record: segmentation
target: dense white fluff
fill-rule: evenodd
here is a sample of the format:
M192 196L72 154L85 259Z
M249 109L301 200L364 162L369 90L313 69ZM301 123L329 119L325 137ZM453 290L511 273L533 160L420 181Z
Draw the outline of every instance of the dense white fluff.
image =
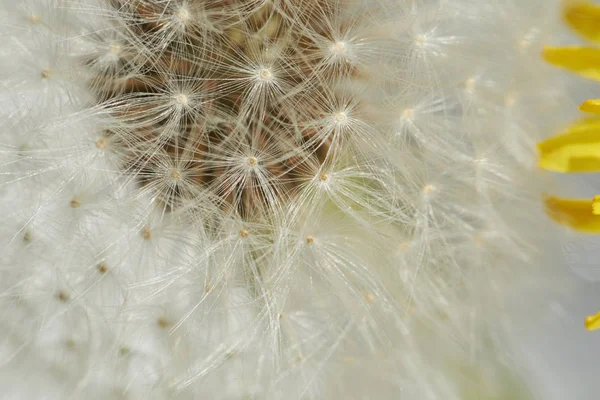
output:
M537 60L540 46L551 32L554 1L410 0L362 2L347 0L1 0L0 71L0 386L5 399L90 399L510 399L524 394L519 369L503 354L499 340L509 319L504 303L518 286L541 279L535 234L542 220L534 178L533 144L545 130L564 119L555 95L561 83Z

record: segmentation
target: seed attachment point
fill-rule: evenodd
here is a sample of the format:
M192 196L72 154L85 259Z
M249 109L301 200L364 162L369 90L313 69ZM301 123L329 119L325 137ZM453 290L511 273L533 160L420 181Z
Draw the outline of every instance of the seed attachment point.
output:
M272 72L268 69L267 68L263 68L258 71L258 76L259 80L266 82L268 82L272 81L273 77L273 76Z

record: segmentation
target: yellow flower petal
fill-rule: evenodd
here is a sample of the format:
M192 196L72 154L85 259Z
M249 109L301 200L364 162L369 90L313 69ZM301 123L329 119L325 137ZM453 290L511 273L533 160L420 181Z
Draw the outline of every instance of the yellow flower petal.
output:
M593 200L592 203L592 214L595 215L600 215L600 195L596 195Z
M589 99L580 105L579 109L584 112L600 114L600 99Z
M593 48L577 46L559 47L552 47L546 46L543 50L542 57L548 62L556 66L567 69L582 76L596 80L600 80L600 48Z
M583 172L595 172L600 171L600 117L588 117L572 125L563 133L559 135L538 143L539 157L538 166L544 169L557 172L566 172L570 173Z
M591 331L594 330L600 329L600 312L596 314L595 315L586 317L585 321L585 325L586 329Z
M564 9L563 15L567 23L579 34L590 40L600 43L600 6L597 5L588 1L568 1Z
M592 201L588 199L573 199L561 198L550 196L545 199L546 211L551 218L561 224L572 228L579 231L590 233L600 233L600 215L594 215L592 212Z

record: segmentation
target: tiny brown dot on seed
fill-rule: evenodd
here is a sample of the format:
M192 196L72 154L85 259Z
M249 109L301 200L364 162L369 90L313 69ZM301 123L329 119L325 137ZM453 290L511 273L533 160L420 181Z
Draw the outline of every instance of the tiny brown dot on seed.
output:
M129 354L130 354L130 349L127 347L122 347L119 349L119 353L121 356L125 356Z
M253 157L249 157L247 161L249 166L255 166L257 163L257 158L252 156Z
M240 230L239 234L241 238L246 238L250 235L249 234L248 230L244 229L243 229L241 230Z
M375 302L375 297L374 295L369 293L364 296L365 300L368 304L373 304L374 300Z
M310 235L306 237L306 243L309 244L309 245L314 243L314 237Z
M157 325L161 328L167 328L169 324L168 320L164 317L159 317L157 320Z
M106 273L108 270L108 268L105 262L98 264L96 268L97 268L98 272L102 274Z
M144 227L141 232L142 236L145 240L150 240L152 237L152 233L149 227Z
M69 294L62 290L60 290L59 292L58 290L57 296L58 300L62 302L67 302L69 299Z
M81 206L81 205L80 201L75 198L73 198L70 203L70 206L73 208L77 208Z
M325 181L329 178L327 174L325 173L324 173L320 175L320 179L321 181Z
M44 68L41 73L41 77L44 79L50 78L51 74L52 74L51 70L48 68Z
M30 22L34 24L36 24L40 22L41 18L39 15L33 14L32 14L29 19Z
M26 231L23 236L23 242L26 244L30 243L32 239L32 235L30 231Z

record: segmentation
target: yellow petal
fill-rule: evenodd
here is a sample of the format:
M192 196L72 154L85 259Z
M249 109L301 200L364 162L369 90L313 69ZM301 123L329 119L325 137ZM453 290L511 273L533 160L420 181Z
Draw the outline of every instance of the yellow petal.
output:
M579 109L584 112L600 114L600 99L589 99L580 105Z
M570 126L566 131L559 135L538 143L539 157L538 166L544 169L557 172L595 172L600 171L600 117L588 117Z
M552 47L546 46L543 50L542 57L548 62L556 66L564 68L585 77L596 80L600 80L600 48L593 48L577 46L557 47Z
M600 215L594 215L592 212L592 201L588 199L573 199L561 198L550 196L545 199L546 211L551 218L561 224L572 228L579 231L590 233L600 233Z
M591 331L594 330L600 329L600 312L596 314L595 315L586 317L585 321L585 325L586 329Z
M563 14L566 21L577 33L590 40L600 43L600 6L587 1L568 1L564 9Z
M593 200L592 203L592 214L595 215L600 215L600 195L596 195Z

